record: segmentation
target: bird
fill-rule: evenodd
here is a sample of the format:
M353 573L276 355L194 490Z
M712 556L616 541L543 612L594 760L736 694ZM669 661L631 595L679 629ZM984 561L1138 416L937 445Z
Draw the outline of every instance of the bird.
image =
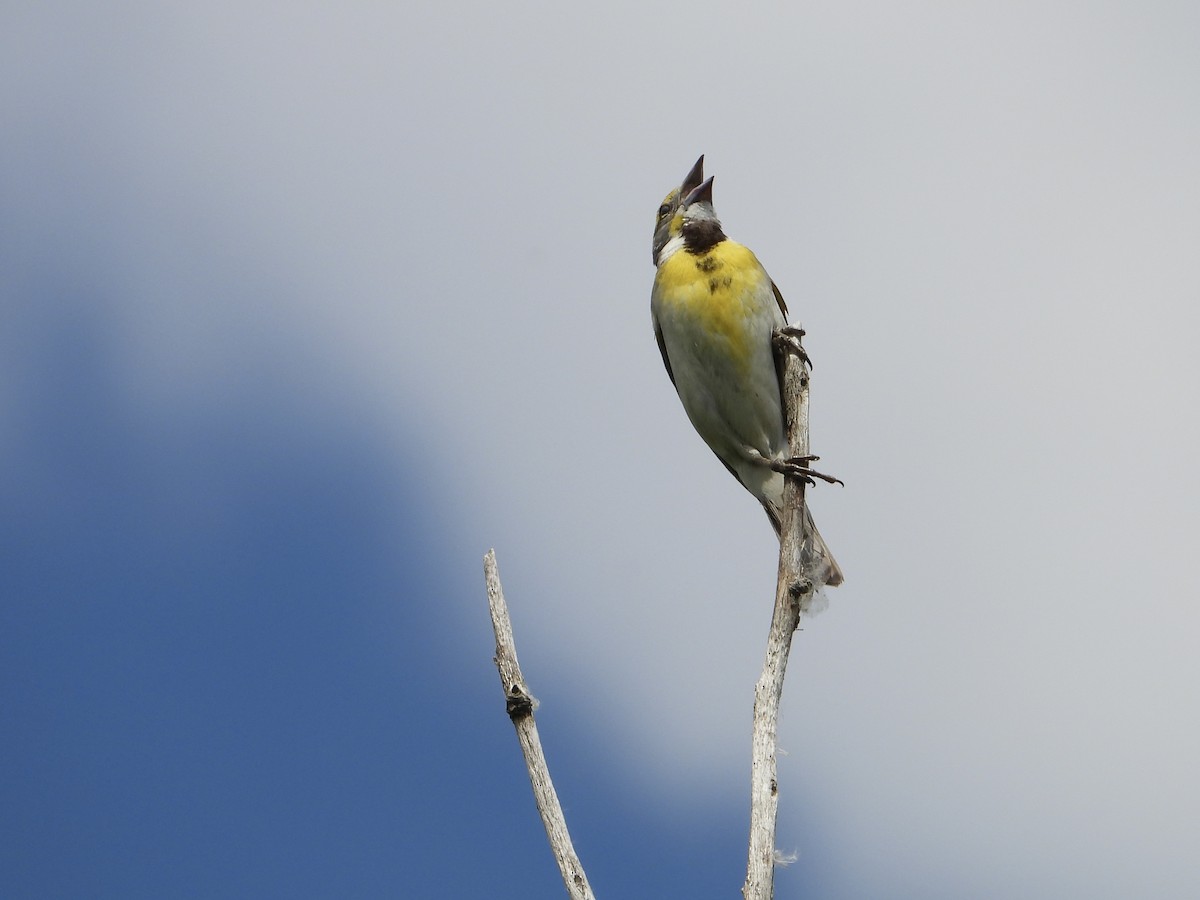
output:
M781 293L751 249L727 237L711 201L713 178L704 179L702 154L681 183L664 197L656 216L652 248L656 270L651 297L651 313L655 336L667 373L694 428L735 478L761 502L777 535L781 526L785 474L839 481L807 468L808 459L790 459L774 347L777 333L796 335L804 333L788 325L787 308ZM816 591L843 583L843 573L805 508L805 542L801 554Z

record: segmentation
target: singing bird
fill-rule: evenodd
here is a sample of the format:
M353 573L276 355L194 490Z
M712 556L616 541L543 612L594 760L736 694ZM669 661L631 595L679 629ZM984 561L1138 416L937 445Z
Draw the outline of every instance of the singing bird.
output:
M667 195L658 209L652 247L656 273L650 301L656 339L668 374L695 429L738 481L761 502L777 534L780 529L785 474L818 475L804 465L808 461L789 458L773 341L777 332L788 330L787 309L781 293L751 250L726 236L712 204L712 178L704 180L702 155L679 186ZM806 510L806 542L801 554L816 589L841 584L844 576Z

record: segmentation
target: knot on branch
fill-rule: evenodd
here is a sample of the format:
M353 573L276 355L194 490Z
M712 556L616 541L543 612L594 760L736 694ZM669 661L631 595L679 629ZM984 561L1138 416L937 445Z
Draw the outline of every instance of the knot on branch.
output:
M803 609L815 590L813 582L808 578L804 577L795 580L790 583L788 587L788 592L790 603L798 609Z
M506 712L514 722L533 714L536 707L536 701L519 683L512 683L506 692Z

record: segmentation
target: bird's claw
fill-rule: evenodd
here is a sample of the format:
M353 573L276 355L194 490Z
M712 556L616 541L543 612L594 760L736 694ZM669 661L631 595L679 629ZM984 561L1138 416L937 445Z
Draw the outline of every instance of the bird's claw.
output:
M811 370L813 366L810 358L802 345L801 340L806 333L802 327L786 325L774 332L773 339L776 349L781 352L789 352L798 356Z
M771 469L788 477L792 477L801 479L811 486L815 485L814 479L819 479L831 484L840 484L844 486L844 482L840 479L814 470L808 464L820 458L814 455L808 455L774 461L771 465Z

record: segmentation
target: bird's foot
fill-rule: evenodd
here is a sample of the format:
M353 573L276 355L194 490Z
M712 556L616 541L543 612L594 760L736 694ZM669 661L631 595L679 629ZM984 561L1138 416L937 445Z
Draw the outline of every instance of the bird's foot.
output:
M811 369L813 366L810 358L802 345L802 339L806 332L800 326L785 325L773 334L773 341L775 349L780 353L787 352L795 354Z
M809 485L815 485L814 479L819 479L831 484L845 484L840 479L814 470L808 464L819 459L819 456L809 455L777 460L772 460L769 464L771 469L782 474L786 477L792 477L801 479Z

